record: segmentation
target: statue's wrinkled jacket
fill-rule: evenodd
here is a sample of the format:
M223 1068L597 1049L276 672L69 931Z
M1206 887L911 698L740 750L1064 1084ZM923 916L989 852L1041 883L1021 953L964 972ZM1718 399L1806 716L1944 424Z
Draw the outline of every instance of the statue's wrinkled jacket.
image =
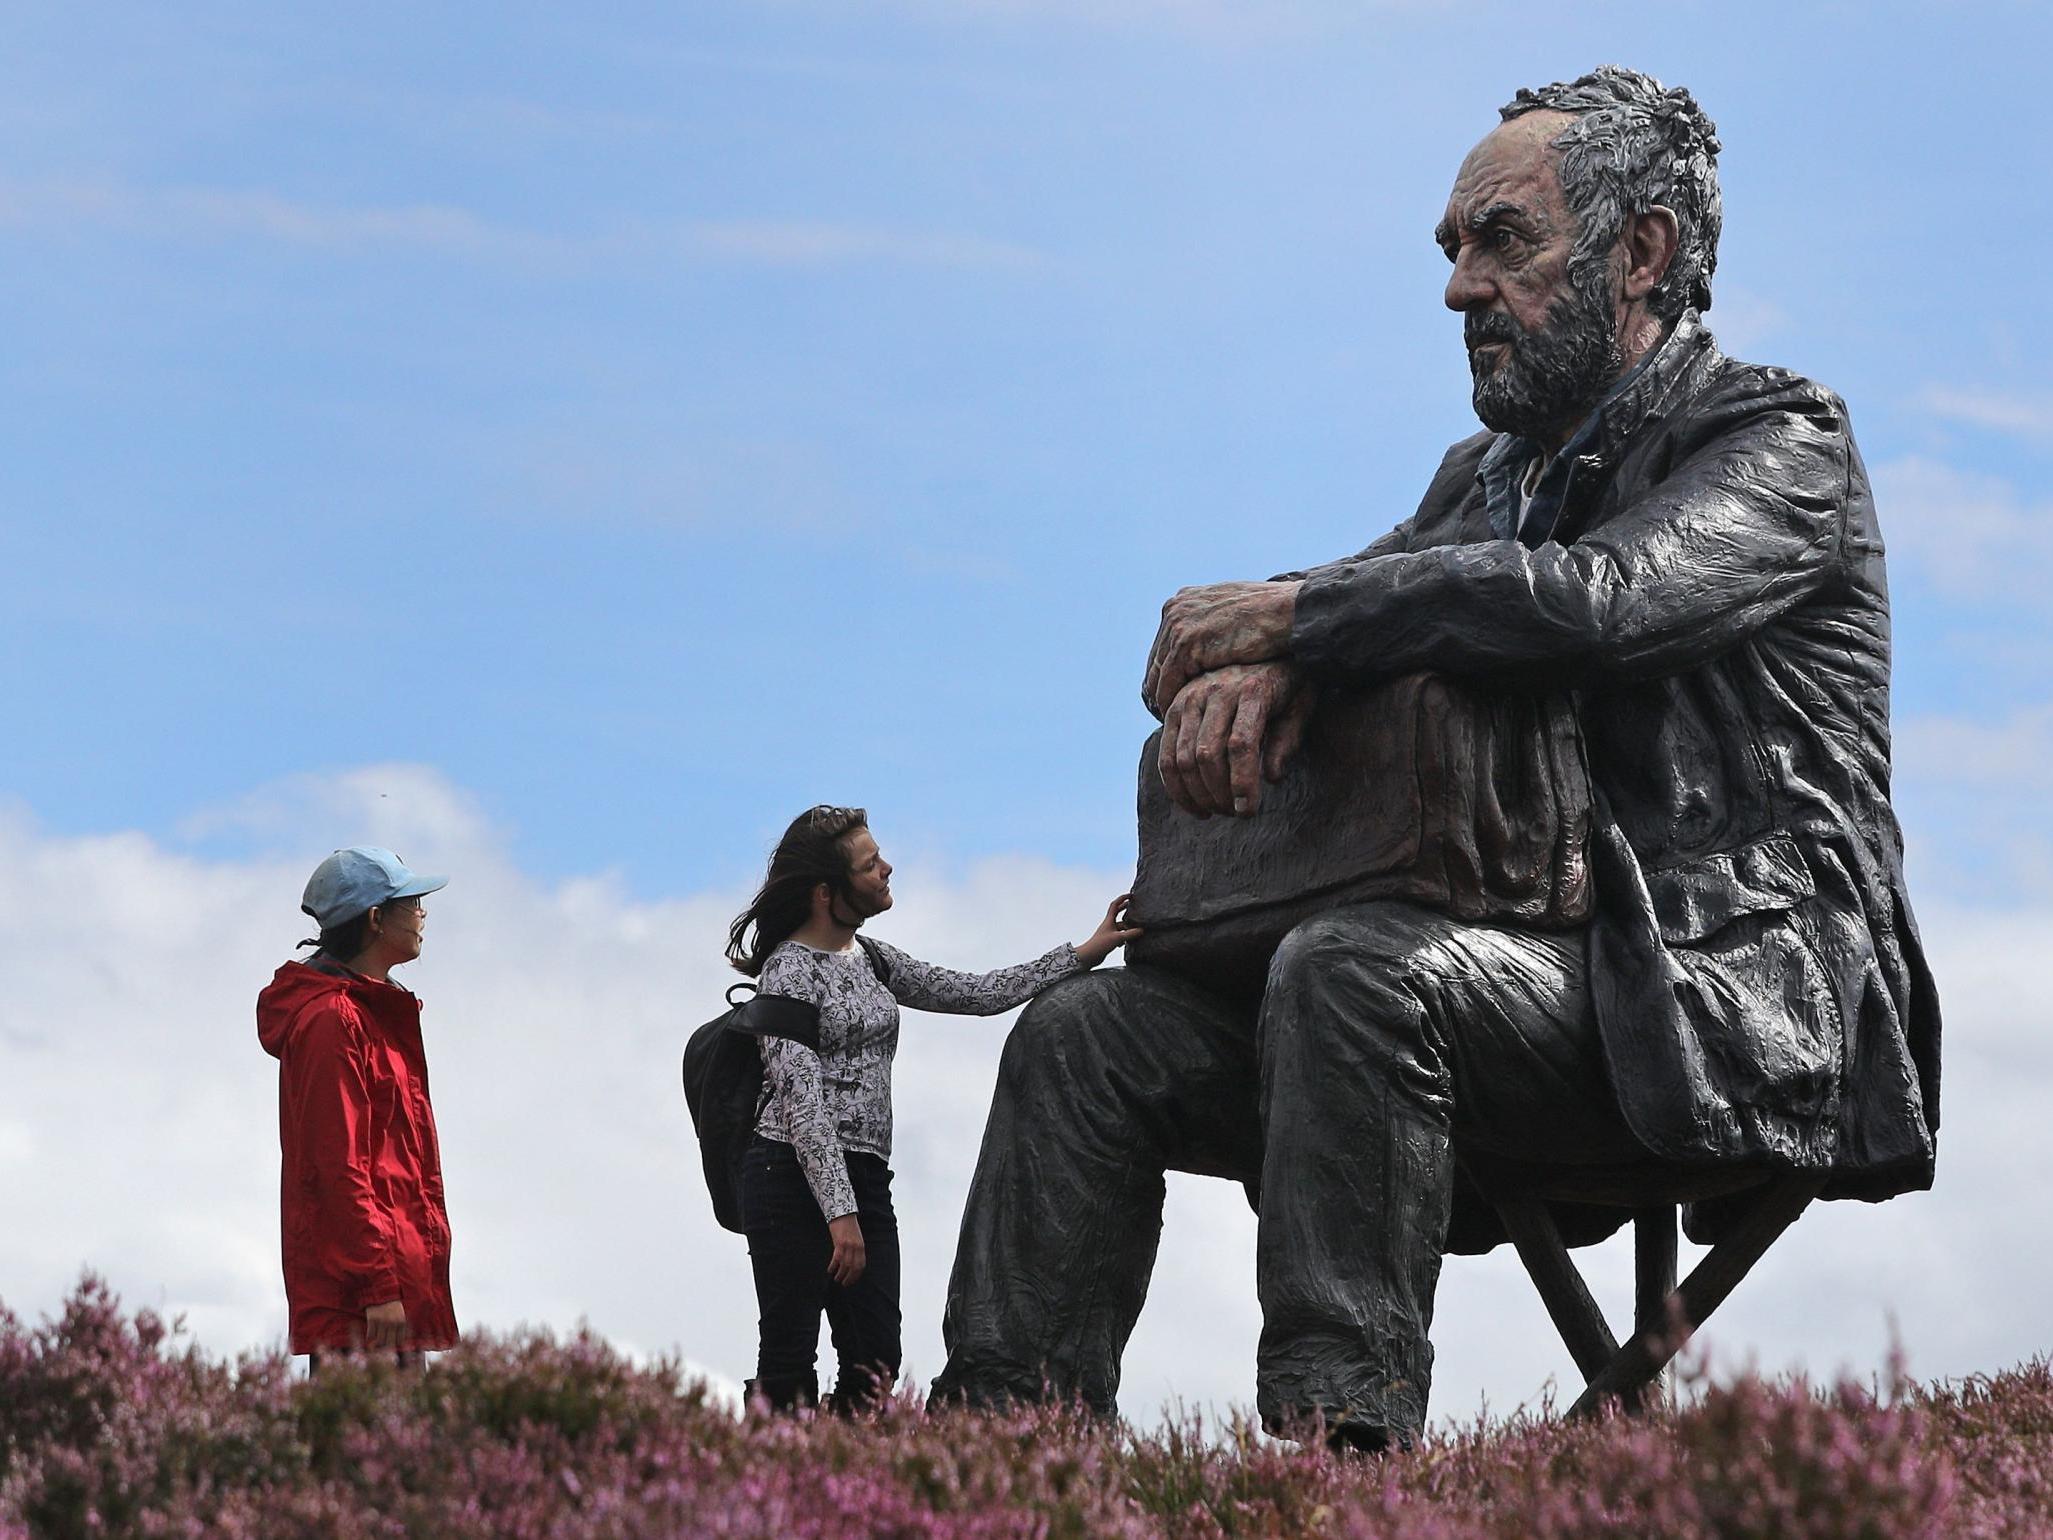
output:
M1940 1016L1901 876L1901 838L1889 802L1889 621L1883 555L1866 475L1837 396L1789 372L1725 359L1693 314L1684 316L1653 362L1605 409L1587 452L1577 456L1553 539L1533 549L1493 535L1476 469L1494 436L1484 432L1451 448L1416 514L1360 555L1309 572L1298 600L1292 651L1311 677L1352 684L1424 670L1574 692L1595 793L1590 976L1608 1066L1629 1127L1660 1158L1693 1164L1747 1162L1834 1172L1827 1194L1875 1198L1930 1184L1938 1115Z

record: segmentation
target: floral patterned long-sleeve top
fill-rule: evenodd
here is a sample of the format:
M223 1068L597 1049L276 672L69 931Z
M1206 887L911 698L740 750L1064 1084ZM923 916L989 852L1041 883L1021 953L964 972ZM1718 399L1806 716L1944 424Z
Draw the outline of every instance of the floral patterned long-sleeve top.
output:
M884 942L874 943L886 966L888 985L879 979L862 947L831 953L789 940L770 952L757 983L761 992L804 1000L819 1007L819 1051L780 1037L760 1039L768 1094L754 1130L764 1137L792 1145L823 1215L831 1219L857 1211L843 1155L846 1150L890 1157L892 1134L891 1070L899 1038L900 1006L952 1014L993 1015L1020 1005L1054 982L1084 969L1073 947L1066 942L1033 961L979 975L956 972L917 960Z

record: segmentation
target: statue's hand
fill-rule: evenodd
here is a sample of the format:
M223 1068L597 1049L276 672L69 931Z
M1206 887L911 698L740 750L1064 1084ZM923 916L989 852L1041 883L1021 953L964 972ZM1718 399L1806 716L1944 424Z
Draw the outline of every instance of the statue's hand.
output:
M1228 665L1276 660L1287 654L1299 584L1292 582L1237 582L1182 589L1163 605L1162 618L1149 658L1143 688L1144 699L1152 713L1161 718L1193 677Z
M1290 661L1230 665L1198 675L1178 692L1164 721L1157 762L1166 792L1176 805L1200 817L1220 812L1246 817L1259 809L1263 783L1279 780L1301 740L1314 695Z

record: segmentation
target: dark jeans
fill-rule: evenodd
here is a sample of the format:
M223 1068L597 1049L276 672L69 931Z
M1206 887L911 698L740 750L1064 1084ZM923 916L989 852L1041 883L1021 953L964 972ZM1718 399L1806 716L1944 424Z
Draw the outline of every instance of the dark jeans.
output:
M1257 1409L1273 1427L1322 1414L1330 1428L1407 1436L1423 1428L1432 1361L1428 1332L1454 1194L1454 1137L1516 1160L1628 1165L1642 1158L1611 1093L1592 1014L1582 933L1548 935L1458 921L1413 905L1385 902L1343 908L1293 930L1272 963L1258 1017L1237 1009L1176 976L1141 966L1066 979L1033 1001L1008 1041L961 1232L943 1323L949 1357L933 1395L985 1405L1052 1394L1113 1413L1122 1351L1144 1300L1159 1238L1165 1168L1234 1177L1258 1193L1257 1287L1264 1318L1257 1363Z
M866 1251L866 1268L854 1284L842 1287L827 1277L832 1245L826 1221L790 1145L757 1136L747 1150L743 1164L741 1209L759 1305L759 1358L751 1393L759 1391L778 1410L813 1404L818 1400L817 1359L820 1316L824 1308L839 1365L838 1383L829 1406L851 1411L880 1400L896 1377L901 1363L900 1262L898 1229L890 1193L892 1174L884 1159L864 1153L845 1154Z

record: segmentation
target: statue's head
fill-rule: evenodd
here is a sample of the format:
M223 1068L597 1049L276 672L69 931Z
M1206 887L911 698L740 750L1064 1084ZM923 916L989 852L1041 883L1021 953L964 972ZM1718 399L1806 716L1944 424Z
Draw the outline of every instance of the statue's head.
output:
M1478 413L1488 427L1557 443L1621 375L1687 308L1708 309L1721 217L1715 128L1690 96L1634 71L1608 66L1573 81L1520 92L1500 110L1501 123L1465 159L1436 237L1455 265L1445 301L1464 316Z

